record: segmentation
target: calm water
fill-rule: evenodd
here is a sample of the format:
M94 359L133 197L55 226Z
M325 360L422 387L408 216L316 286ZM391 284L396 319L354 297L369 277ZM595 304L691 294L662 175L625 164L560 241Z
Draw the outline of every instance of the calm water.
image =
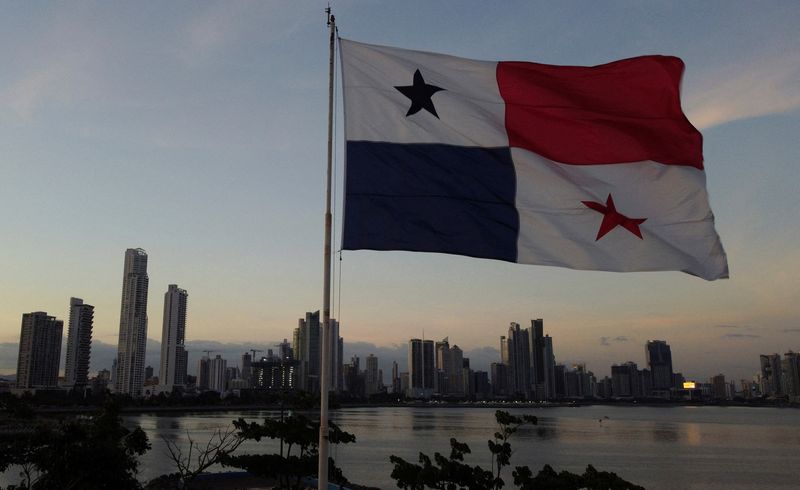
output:
M531 413L539 417L539 425L520 430L512 439L512 464L525 464L536 470L549 463L557 470L566 469L581 473L588 463L599 469L616 472L622 477L651 489L671 489L800 488L800 410L733 407L625 407L591 406L587 407L509 410L514 413ZM495 429L493 408L409 408L346 408L332 413L330 418L357 437L357 443L332 449L332 454L350 480L385 488L396 488L390 477L389 455L395 454L415 462L419 451L449 453L449 438L454 437L469 444L473 451L471 463L488 468L490 464L486 442ZM126 417L126 423L140 425L150 437L153 448L143 459L142 479L147 479L172 471L163 439L184 443L189 432L196 441L206 442L215 428L226 427L231 420L241 416L253 420L278 414L274 412L242 412L238 413L188 414L183 416L143 415ZM277 450L277 444L270 441L242 446L241 452ZM506 468L506 481L511 482L510 469Z

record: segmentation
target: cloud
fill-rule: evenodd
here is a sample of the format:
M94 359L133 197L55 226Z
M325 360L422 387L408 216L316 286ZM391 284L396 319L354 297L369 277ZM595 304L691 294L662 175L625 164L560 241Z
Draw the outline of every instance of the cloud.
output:
M210 4L195 14L189 17L185 24L178 29L175 49L178 57L185 63L191 65L217 56L228 47L252 36L259 41L279 41L298 28L300 24L307 22L313 17L305 14L312 5L299 8L294 3L274 2L266 2L251 0L243 0L235 2L222 2Z
M720 324L718 325L713 325L712 328L723 329L732 329L751 330L754 328L750 326L737 325L727 324Z
M759 338L762 336L754 334L734 333L729 333L724 335L720 338L742 339L753 338Z
M38 54L25 69L22 75L0 92L0 106L4 106L21 121L29 122L43 106L54 103L61 104L87 99L97 87L96 78L91 75L97 54L96 49L88 43L80 43L70 46L54 43L55 48Z
M604 336L599 338L600 344L604 346L609 346L612 344L609 342L616 342L618 343L623 342L627 342L631 339L625 336L610 337Z
M755 117L786 113L800 108L800 51L788 50L782 55L766 59L758 59L730 65L707 76L698 84L699 88L687 94L685 107L689 118L695 126L702 130L734 121Z
M800 328L788 328L781 330L785 333L800 333Z

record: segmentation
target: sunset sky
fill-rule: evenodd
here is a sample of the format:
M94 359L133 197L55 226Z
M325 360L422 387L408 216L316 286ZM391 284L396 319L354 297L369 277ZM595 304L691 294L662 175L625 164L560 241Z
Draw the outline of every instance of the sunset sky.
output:
M0 4L0 353L0 372L15 372L21 313L43 310L66 320L71 295L95 305L94 339L117 344L124 249L142 247L149 253L149 338L160 340L164 291L174 283L189 291L187 340L266 344L288 337L304 312L321 308L328 51L323 2L15 2ZM542 318L560 362L585 362L598 375L608 374L612 363L632 360L644 365L644 344L649 338L669 341L676 370L701 379L720 372L737 379L757 372L758 354L800 350L800 176L800 3L790 2L502 2L334 2L333 6L342 38L489 60L518 60L567 65L593 65L644 54L671 54L684 59L683 106L691 122L702 131L709 195L729 261L731 279L708 282L679 272L627 273L586 272L426 253L345 251L334 305L343 338L386 348L405 344L410 337L448 338L466 350L497 346L512 320L528 326L531 318ZM337 99L337 193L344 165L341 100Z

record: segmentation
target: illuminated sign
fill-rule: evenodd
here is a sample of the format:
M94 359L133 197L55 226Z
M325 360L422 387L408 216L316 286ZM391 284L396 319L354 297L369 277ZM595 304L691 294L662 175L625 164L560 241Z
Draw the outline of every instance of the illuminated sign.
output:
M696 383L692 381L688 381L683 383L683 388L686 389L695 389L696 387Z

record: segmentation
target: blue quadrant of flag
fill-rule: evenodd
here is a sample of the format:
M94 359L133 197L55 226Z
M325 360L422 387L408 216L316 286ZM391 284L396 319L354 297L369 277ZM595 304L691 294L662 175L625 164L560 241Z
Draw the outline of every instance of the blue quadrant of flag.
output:
M347 159L345 220L343 242L343 249L401 250L439 252L516 262L519 218L515 205L515 173L509 148L484 148L455 146L442 144L403 144L350 141L347 145Z

